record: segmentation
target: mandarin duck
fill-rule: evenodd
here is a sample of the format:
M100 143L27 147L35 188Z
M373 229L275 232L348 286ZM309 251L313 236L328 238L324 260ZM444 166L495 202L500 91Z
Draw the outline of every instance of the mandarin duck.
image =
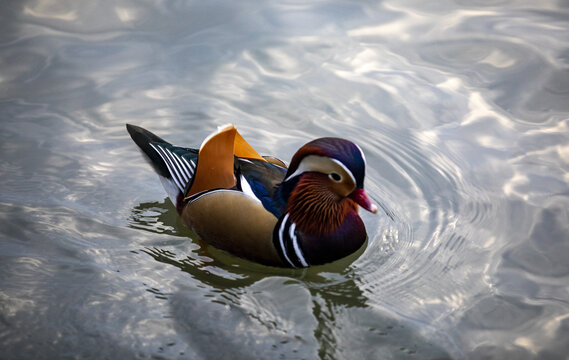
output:
M377 213L377 206L373 204L364 190L365 160L362 150L355 144L345 139L328 137L316 139L304 145L295 153L289 165L274 157L259 155L243 138L232 125L226 125L205 139L199 149L186 148L173 145L141 127L127 124L127 130L157 173L184 223L208 244L243 258L266 265L284 267L305 267L327 263L344 257L358 250L367 239L364 223L358 214L358 205L373 213Z

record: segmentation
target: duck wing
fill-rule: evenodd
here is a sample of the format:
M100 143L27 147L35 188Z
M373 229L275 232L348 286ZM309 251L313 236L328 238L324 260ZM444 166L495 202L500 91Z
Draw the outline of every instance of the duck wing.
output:
M264 208L278 218L281 216L286 206L285 202L280 200L276 194L278 186L283 180L286 174L287 169L269 162L251 159L236 158L236 172L238 175L238 186L240 190L260 201Z

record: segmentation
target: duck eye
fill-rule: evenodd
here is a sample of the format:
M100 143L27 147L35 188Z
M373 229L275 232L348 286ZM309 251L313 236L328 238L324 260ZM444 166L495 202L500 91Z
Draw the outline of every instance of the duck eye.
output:
M336 182L340 182L342 179L341 175L340 175L337 173L330 173L329 176L329 178Z

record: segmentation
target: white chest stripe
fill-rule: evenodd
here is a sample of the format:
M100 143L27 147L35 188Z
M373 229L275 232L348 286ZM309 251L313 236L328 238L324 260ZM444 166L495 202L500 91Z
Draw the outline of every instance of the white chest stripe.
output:
M286 262L292 267L308 267L309 265L304 256L299 244L299 240L296 234L295 235L296 224L292 222L289 222L289 215L287 212L282 219L279 227L278 236L278 245Z
M279 229L279 242L281 249L286 261L293 267L295 266L288 256L284 243L284 230L289 216L288 212L284 217L281 223L281 225Z
M296 224L292 223L289 229L289 236L292 240L293 246L296 256L302 265L304 267L308 267L308 264L304 258L304 257L298 243L298 240L294 232L295 228L296 228Z

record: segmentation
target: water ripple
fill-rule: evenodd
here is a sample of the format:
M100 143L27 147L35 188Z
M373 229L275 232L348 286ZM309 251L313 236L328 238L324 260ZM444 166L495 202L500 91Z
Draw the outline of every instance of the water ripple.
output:
M569 180L567 8L555 0L521 4L512 1L374 2L241 2L128 1L75 2L12 0L0 14L1 84L0 181L2 304L3 345L12 344L6 355L32 358L75 351L77 356L183 358L205 358L215 350L232 357L251 353L261 358L558 358L568 353L567 229ZM370 240L359 252L338 262L303 270L273 269L241 260L204 245L182 225L156 179L124 132L124 122L139 124L178 144L195 146L218 125L232 121L259 151L288 159L302 143L320 136L343 136L360 144L367 156L366 190L383 210L378 216L362 212Z

